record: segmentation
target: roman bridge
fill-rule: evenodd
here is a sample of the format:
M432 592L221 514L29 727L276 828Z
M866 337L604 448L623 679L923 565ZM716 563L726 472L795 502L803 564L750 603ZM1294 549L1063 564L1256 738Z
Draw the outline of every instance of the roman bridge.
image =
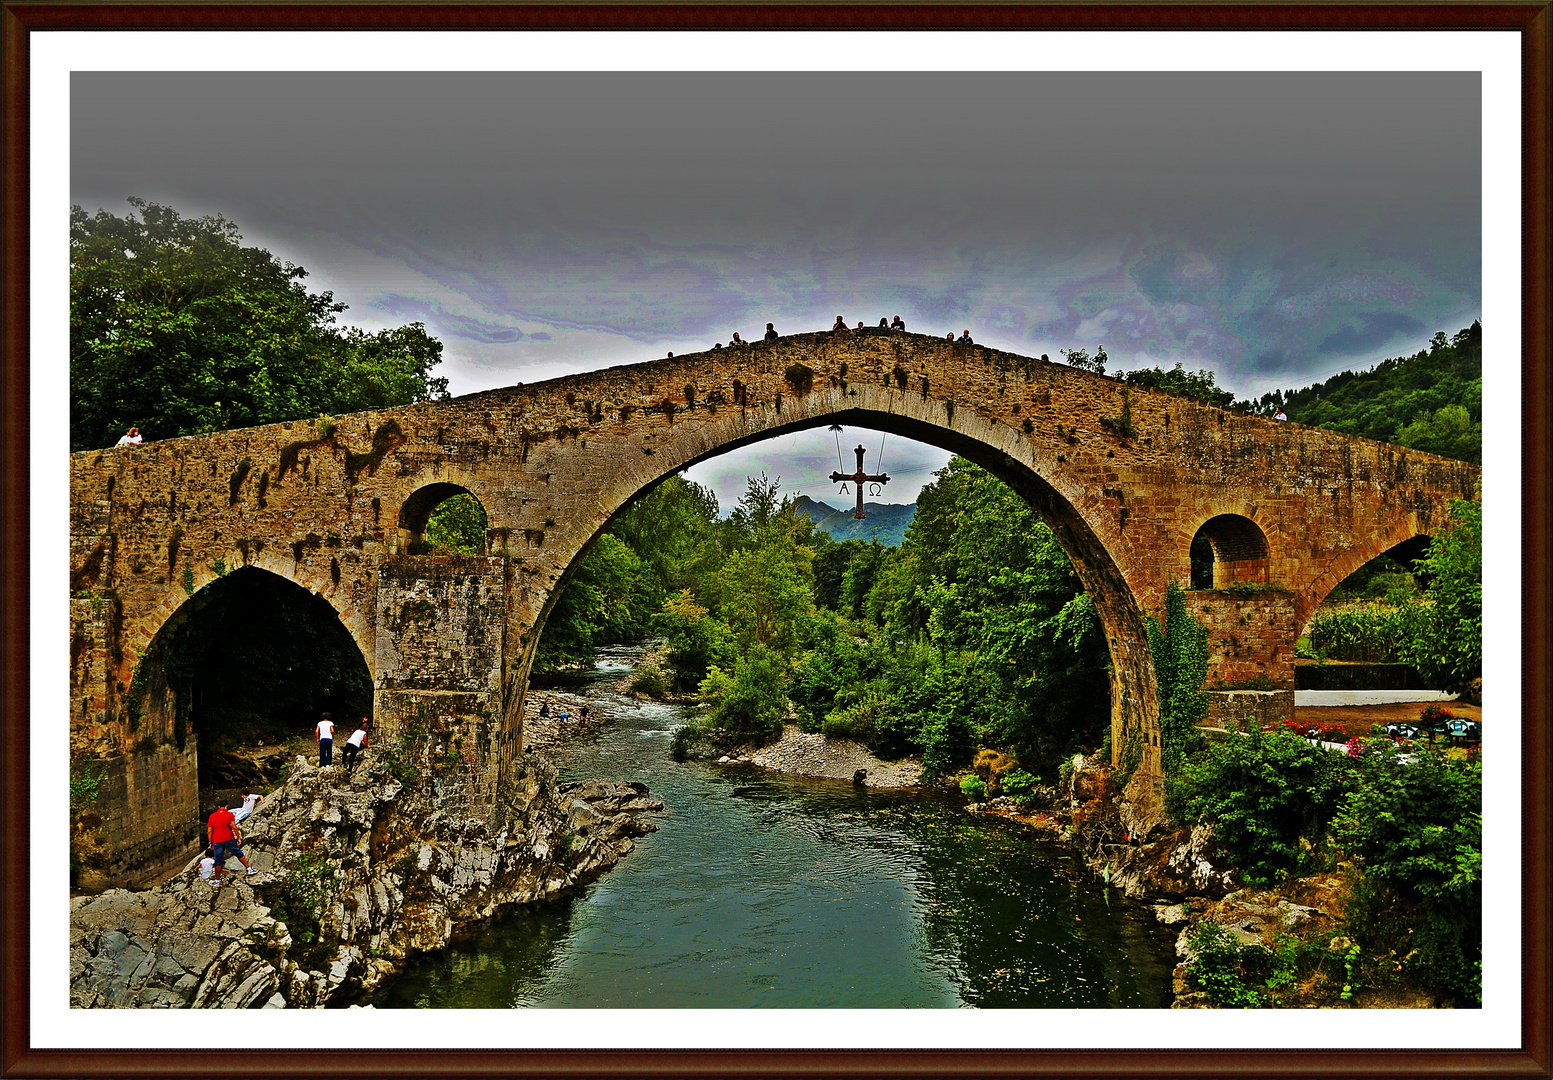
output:
M1190 582L1189 547L1201 531L1215 550L1213 588L1189 592L1192 613L1210 627L1211 680L1230 684L1259 677L1292 688L1292 651L1300 628L1334 585L1371 558L1441 525L1451 498L1472 496L1480 469L1383 443L1231 413L1048 361L906 333L869 330L813 334L624 366L444 401L79 453L71 456L71 755L106 763L101 832L121 871L165 867L190 853L197 837L196 739L184 729L188 705L156 664L158 635L199 606L202 588L238 568L258 568L295 583L331 603L372 673L379 744L415 714L435 717L435 737L460 748L471 800L489 808L523 750L523 699L536 642L567 574L617 511L661 480L706 457L791 430L837 423L879 429L951 450L991 470L1024 496L1054 529L1094 602L1112 653L1112 752L1140 760L1128 789L1133 824L1146 825L1161 815L1157 695L1143 617L1161 614L1168 582ZM477 558L417 554L429 514L440 501L462 491L478 497L488 516L487 553Z

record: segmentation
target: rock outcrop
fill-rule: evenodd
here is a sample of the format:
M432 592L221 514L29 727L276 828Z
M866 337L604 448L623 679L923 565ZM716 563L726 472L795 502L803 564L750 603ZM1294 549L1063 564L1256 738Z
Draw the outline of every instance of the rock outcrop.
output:
M257 873L246 877L239 866L216 887L198 878L194 864L148 892L118 890L71 900L71 1004L77 1007L311 1007L348 1002L381 986L414 955L441 949L463 931L524 904L553 898L603 873L634 847L634 838L658 828L640 815L663 807L641 784L595 780L557 786L553 766L529 756L494 817L465 816L457 779L419 770L399 782L381 762L362 766L351 780L337 766L321 769L298 757L282 787L244 824L245 850Z

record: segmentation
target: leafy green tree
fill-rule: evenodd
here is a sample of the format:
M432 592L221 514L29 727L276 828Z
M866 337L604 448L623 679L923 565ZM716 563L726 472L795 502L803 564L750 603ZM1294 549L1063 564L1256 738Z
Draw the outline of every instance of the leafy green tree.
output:
M1482 771L1479 761L1452 757L1443 751L1417 745L1405 759L1391 744L1375 739L1358 759L1358 781L1333 824L1333 836L1363 863L1365 873L1388 884L1422 916L1416 937L1418 955L1407 958L1434 984L1475 1005L1481 1003L1482 857Z
M464 493L446 499L435 507L429 517L425 533L426 539L436 551L468 556L483 555L486 549L487 516L482 505L474 496Z
M1140 369L1124 373L1122 377L1127 384L1158 390L1223 408L1231 405L1234 400L1232 392L1217 387L1215 373L1208 369L1200 369L1195 372L1186 372L1179 361L1173 368L1168 370L1158 367Z
M665 636L669 649L667 660L674 672L676 687L693 687L706 677L713 666L725 663L735 650L728 626L711 614L708 608L697 603L693 593L687 589L669 598L652 620L653 629Z
M712 706L705 724L712 732L714 741L724 745L752 742L759 746L781 737L786 706L787 663L779 653L757 643L740 656L731 674L713 665L699 689L700 696Z
M1452 403L1444 406L1433 413L1421 413L1410 423L1398 429L1395 440L1404 446L1459 460L1473 460L1481 457L1482 428L1481 420L1475 420L1464 405Z
M643 586L648 569L628 544L608 533L601 534L555 601L536 653L536 665L545 668L588 660L597 646L646 635L652 615L650 591Z
M446 396L446 380L431 375L442 348L418 323L373 335L332 325L344 307L328 293L310 294L302 283L306 270L277 260L264 249L243 246L236 225L218 216L186 219L172 209L132 197L133 213L121 217L72 207L70 223L70 315L71 449L110 445L131 425L156 439Z
M1059 351L1069 365L1079 369L1093 372L1097 374L1104 374L1109 358L1103 345L1099 345L1093 357L1086 349L1063 349Z
M1482 507L1478 500L1451 500L1449 523L1432 538L1427 554L1415 564L1428 580L1422 614L1423 632L1414 635L1405 650L1405 656L1431 683L1449 691L1476 697L1482 672Z
M609 531L631 546L650 570L650 578L662 599L685 588L697 589L705 577L715 572L721 561L717 498L710 489L673 475L619 512L609 524Z

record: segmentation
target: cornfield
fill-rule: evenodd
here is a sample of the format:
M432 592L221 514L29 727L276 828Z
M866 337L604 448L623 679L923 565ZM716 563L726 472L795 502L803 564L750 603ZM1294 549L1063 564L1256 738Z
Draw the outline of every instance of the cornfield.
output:
M1310 624L1311 645L1319 654L1331 659L1377 663L1405 661L1409 643L1425 632L1427 611L1423 602L1397 606L1382 604L1357 604L1319 613Z

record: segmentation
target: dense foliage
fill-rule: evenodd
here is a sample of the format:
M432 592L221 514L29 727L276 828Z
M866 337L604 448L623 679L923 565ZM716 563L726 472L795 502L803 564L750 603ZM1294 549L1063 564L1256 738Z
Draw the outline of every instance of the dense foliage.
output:
M1357 781L1333 824L1333 832L1344 848L1362 860L1367 875L1392 889L1418 923L1409 960L1428 981L1474 1004L1481 1001L1482 857L1482 769L1477 759L1453 757L1431 747L1417 747L1406 759L1391 745L1376 741L1358 758ZM1355 919L1354 924L1374 948L1391 928L1374 920Z
M1340 608L1320 613L1311 621L1310 642L1319 655L1335 659L1411 663L1430 686L1476 699L1482 671L1482 599L1481 502L1474 500L1452 500L1448 522L1431 538L1427 553L1414 565L1426 583L1421 597L1397 588L1391 591L1386 602Z
M72 207L70 223L70 366L72 451L111 445L132 425L150 440L446 397L447 379L431 377L443 347L417 323L372 334L333 325L344 307L327 292L312 294L303 286L304 268L280 262L264 249L242 245L236 225L220 217L185 218L169 208L132 197L133 212L124 217Z
M1237 403L1250 411L1269 416L1281 406L1291 421L1386 441L1469 462L1481 463L1482 385L1482 326L1476 322L1449 338L1442 332L1435 335L1428 348L1411 356L1388 359L1363 372L1346 371L1302 390L1273 391L1256 400Z
M1185 594L1174 580L1166 589L1166 621L1163 627L1151 616L1146 621L1159 696L1162 763L1167 771L1174 770L1188 753L1197 748L1200 740L1198 725L1207 714L1208 700L1203 688L1207 673L1208 653L1206 629L1192 618L1187 610Z
M1011 489L980 468L955 458L919 496L915 518L899 550L871 542L830 540L766 477L750 478L744 497L723 521L708 493L676 478L651 494L659 527L634 529L625 514L609 527L653 570L619 593L618 607L634 614L606 626L587 604L558 600L540 644L542 661L577 655L585 639L597 644L649 628L667 639L668 683L680 691L695 690L713 706L703 725L680 738L681 751L775 738L789 701L804 729L860 739L885 757L918 752L932 770L949 770L965 762L978 742L1012 748L1039 770L1063 754L1098 742L1109 717L1108 651L1092 607L1054 535ZM602 555L598 547L578 566L567 593L595 578ZM643 620L648 601L657 612Z
M1158 367L1139 369L1124 373L1122 377L1127 384L1158 390L1219 407L1229 407L1234 400L1232 392L1217 387L1215 373L1207 368L1188 373L1179 362L1171 370Z

